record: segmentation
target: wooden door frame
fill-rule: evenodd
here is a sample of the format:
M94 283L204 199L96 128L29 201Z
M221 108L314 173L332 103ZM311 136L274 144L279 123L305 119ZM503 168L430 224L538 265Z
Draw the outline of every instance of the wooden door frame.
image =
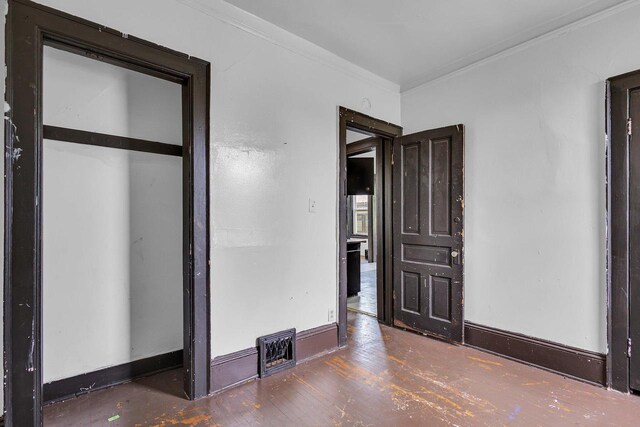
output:
M209 119L210 65L206 62L26 0L10 0L6 26L6 58L7 72L6 101L11 109L5 114L4 303L4 399L5 421L7 425L42 426L42 145L43 133L42 110L42 75L43 47L48 45L177 83L182 84L183 162L183 314L185 395L192 400L209 394L210 352L210 309L209 256L210 251L209 198Z
M402 128L394 124L368 116L359 112L342 107L338 107L338 132L339 154L338 185L338 241L339 267L338 318L338 340L340 348L346 346L347 342L347 270L346 266L347 214L347 175L346 171L347 147L346 133L348 129L372 136L382 137L384 141L381 151L383 171L382 187L383 191L383 205L378 208L382 215L378 219L384 232L379 237L378 256L385 261L376 268L383 270L384 292L382 296L384 309L382 313L378 313L378 317L384 324L393 325L393 311L392 241L392 158L393 140L402 136Z
M640 88L640 70L607 79L606 89L606 203L607 236L606 241L607 252L606 256L607 302L607 337L608 343L607 364L607 386L622 392L630 392L629 340L630 336L630 302L629 298L630 272L629 197L630 171L629 140L627 120L629 116L629 94L632 89Z

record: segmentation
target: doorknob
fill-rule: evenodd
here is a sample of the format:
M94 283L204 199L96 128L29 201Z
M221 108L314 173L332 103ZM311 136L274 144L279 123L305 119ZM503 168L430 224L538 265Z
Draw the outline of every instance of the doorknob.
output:
M453 259L453 264L458 265L460 264L460 256L459 258L460 253L456 250L452 250L451 255L451 256Z

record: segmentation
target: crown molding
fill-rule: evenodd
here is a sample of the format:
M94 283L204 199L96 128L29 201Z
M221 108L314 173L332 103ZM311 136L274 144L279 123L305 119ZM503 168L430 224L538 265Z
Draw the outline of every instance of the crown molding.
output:
M177 2L226 24L280 47L300 56L371 84L381 89L395 93L400 93L400 86L348 61L321 47L310 42L271 23L253 15L235 6L220 0L174 0Z
M492 62L512 55L525 50L541 43L557 38L582 27L586 26L640 5L640 0L629 0L570 23L559 28L548 32L484 58L467 65L454 70L432 78L426 78L424 76L401 88L402 95L408 95L415 91L435 85L471 70Z

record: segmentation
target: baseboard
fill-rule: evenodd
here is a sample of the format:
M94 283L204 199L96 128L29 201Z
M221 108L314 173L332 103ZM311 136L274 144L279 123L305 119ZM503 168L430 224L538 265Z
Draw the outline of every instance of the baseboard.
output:
M93 391L128 382L134 379L181 367L183 363L183 349L172 352L134 361L120 365L44 384L43 389L43 399L46 404L53 403Z
M501 330L468 322L465 322L465 345L469 346L549 371L596 385L605 386L606 382L606 357L602 354L579 349L511 332Z
M236 386L251 380L258 378L259 362L257 346L215 358L211 365L211 383L210 388L212 393L217 393Z
M214 358L211 364L211 393L219 393L228 389L258 378L259 367L258 350L255 346L247 349ZM337 324L333 323L297 333L296 344L297 364L337 349L338 345Z
M337 324L333 323L308 330L298 333L296 341L298 363L314 358L336 349L338 345Z

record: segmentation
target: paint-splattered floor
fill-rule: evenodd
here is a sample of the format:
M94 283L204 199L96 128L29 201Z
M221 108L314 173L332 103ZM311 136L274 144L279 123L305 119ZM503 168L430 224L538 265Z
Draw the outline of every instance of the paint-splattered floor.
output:
M167 426L176 425L213 426L445 426L449 425L466 426L640 426L640 396L628 396L585 384L468 348L454 346L407 332L382 326L369 316L349 313L349 348L310 361L286 372L241 386L221 395L192 402L180 399L181 371L172 371L47 407L45 413L45 426L97 425L114 426Z

